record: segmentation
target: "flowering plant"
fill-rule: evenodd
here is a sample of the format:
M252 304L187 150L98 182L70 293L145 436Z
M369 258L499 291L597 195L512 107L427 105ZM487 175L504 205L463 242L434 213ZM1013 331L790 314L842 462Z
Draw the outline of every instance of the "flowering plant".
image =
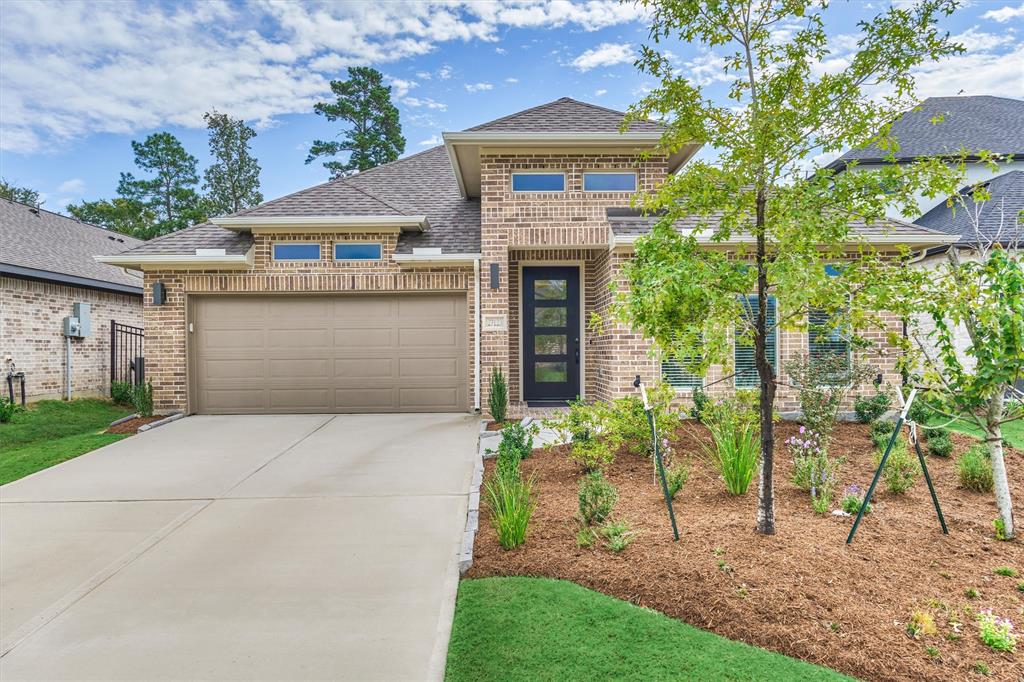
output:
M855 483L846 487L844 491L844 497L841 504L843 511L851 515L858 513L863 502L865 494ZM871 512L871 507L869 504L865 511L867 513Z
M980 636L981 640L993 650L1014 652L1017 638L1013 631L1013 622L1009 619L995 616L990 609L984 609L977 616L979 622Z
M790 437L785 441L795 462L801 458L824 456L826 453L826 449L823 444L820 434L804 426L800 426L799 434Z

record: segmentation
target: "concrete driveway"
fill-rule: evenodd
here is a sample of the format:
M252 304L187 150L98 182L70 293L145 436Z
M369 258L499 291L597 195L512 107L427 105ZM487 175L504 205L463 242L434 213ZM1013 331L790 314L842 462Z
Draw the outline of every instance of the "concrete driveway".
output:
M470 415L391 415L196 416L138 435L0 488L0 679L25 679L285 679L418 680L439 678L443 671L458 575L457 556L465 519L477 427Z

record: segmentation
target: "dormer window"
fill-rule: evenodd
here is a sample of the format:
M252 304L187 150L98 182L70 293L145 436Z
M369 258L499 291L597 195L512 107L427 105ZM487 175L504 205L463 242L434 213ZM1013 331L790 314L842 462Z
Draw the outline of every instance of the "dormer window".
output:
M561 172L512 172L512 192L565 192L565 174Z
M637 188L637 177L635 172L585 172L583 176L583 185L584 191L591 192L635 192Z

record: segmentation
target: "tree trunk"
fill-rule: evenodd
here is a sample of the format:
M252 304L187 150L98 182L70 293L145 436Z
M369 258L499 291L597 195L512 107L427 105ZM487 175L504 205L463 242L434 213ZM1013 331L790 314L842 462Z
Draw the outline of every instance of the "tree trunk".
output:
M986 416L985 438L989 453L993 476L995 495L1000 517L1004 526L1003 531L1006 539L1014 538L1014 524L1012 510L1012 504L1005 465L1000 422L1004 413L1004 392L1000 387L990 400Z
M766 265L766 241L764 231L766 197L759 190L756 201L757 217L757 253L756 257L758 276L757 288L758 312L755 327L755 360L760 383L759 405L761 440L761 462L759 480L759 501L756 531L768 535L775 535L775 521L773 475L773 412L775 393L775 374L767 356L768 316L768 283Z

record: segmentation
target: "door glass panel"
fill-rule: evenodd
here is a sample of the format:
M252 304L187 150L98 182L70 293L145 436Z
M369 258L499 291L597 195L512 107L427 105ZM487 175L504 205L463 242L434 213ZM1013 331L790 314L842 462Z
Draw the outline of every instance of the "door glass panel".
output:
M563 307L535 307L535 327L566 327L567 323L567 308Z
M534 295L536 300L566 300L567 292L567 280L561 279L550 279L548 280L536 280L534 286Z
M539 383L558 383L567 381L567 362L538 362L534 364L535 370L535 381Z
M546 335L543 334L534 336L535 355L563 355L567 353L567 335Z

